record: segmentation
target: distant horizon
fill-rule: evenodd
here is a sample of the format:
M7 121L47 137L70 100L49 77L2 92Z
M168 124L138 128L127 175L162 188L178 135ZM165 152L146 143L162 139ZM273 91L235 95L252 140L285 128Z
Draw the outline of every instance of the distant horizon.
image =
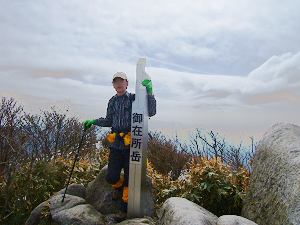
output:
M252 139L249 137L254 137L250 133L247 137L247 133L243 138L241 136L237 137L228 135L228 133L215 130L207 129L204 128L203 125L197 125L196 123L194 127L190 128L181 129L180 126L181 126L180 122L173 121L172 128L165 127L157 128L153 128L151 125L151 117L149 120L149 125L148 132L161 132L165 137L175 141L176 135L177 130L177 137L180 142L189 144L189 135L197 133L196 129L203 129L208 132L213 131L214 135L218 133L221 137L225 137L226 142L231 145L238 146L242 140L242 147L250 147L252 143ZM30 100L24 100L20 95L16 93L12 94L10 92L10 95L2 96L8 99L13 98L17 103L17 105L23 106L25 114L35 114L40 115L40 111L51 111L51 107L55 106L57 110L62 113L66 113L67 117L74 117L72 116L78 117L80 122L84 122L83 115L85 114L82 112L72 111L74 108L74 106L70 100L66 100L54 102L49 102L44 106L40 105L36 105L33 108ZM103 127L101 128L105 131L111 128ZM260 141L254 139L254 145ZM263 132L263 134L267 132L267 130Z

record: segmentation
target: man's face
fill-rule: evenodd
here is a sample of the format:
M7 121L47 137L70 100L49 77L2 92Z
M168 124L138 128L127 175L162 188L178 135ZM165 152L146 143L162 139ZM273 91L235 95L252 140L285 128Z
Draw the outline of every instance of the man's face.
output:
M128 85L128 81L118 77L114 79L113 82L113 86L117 92L118 93L123 94L121 93L125 93Z

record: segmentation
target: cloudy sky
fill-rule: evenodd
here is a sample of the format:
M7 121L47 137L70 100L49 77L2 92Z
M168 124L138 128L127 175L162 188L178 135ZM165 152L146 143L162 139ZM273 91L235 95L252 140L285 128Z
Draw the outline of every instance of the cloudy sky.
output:
M128 1L76 0L62 1L0 0L0 92L2 96L13 96L29 110L44 108L52 104L69 105L72 112L84 120L105 116L108 99L115 94L111 81L113 74L119 71L125 72L129 78L129 91L134 93L136 64L139 58L146 58L146 72L152 77L154 94L157 100L157 114L149 122L150 130L160 130L170 135L176 127L181 138L186 139L188 131L194 131L196 127L221 133L238 142L241 135L245 144L250 142L249 136L253 136L257 142L271 126L278 122L288 122L300 125L299 111L300 107L300 16L299 12L300 1L256 0L170 1L138 1L132 0Z

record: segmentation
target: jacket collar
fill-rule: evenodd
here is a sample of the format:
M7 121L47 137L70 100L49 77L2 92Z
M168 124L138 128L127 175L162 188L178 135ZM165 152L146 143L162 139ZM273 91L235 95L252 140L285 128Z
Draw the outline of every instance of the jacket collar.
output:
M130 94L127 90L122 96L124 95L127 96L128 100L130 95ZM115 98L116 99L118 95L117 94L114 96Z

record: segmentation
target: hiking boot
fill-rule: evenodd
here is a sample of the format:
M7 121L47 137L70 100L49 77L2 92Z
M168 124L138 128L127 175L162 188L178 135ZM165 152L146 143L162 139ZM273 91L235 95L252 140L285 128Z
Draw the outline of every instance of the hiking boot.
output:
M118 200L118 199L122 198L123 192L123 187L119 188L114 188L112 195L112 199L114 200Z
M127 213L120 211L119 211L114 218L114 220L118 223L123 221L127 219Z

